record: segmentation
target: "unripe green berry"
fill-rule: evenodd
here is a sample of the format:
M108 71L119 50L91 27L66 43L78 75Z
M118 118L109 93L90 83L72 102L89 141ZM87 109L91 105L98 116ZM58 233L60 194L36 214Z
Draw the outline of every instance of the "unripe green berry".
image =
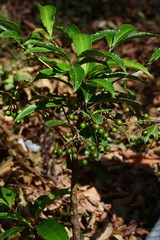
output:
M100 135L104 134L105 130L103 128L99 128L101 129L98 129L98 133L102 134Z
M111 130L112 133L116 133L117 132L117 128L116 127L112 127Z
M97 131L100 127L100 125L99 124L95 124L94 127Z
M103 138L106 139L110 136L109 135L106 131L103 135Z
M120 126L123 125L123 121L121 119L117 119L116 122L116 124Z
M68 155L72 154L72 150L71 149L67 149L66 152L67 156Z
M98 157L98 153L97 152L93 152L95 153L92 153L92 157L95 159L99 158Z
M57 151L57 156L61 156L63 152L64 151L60 148L58 148Z
M71 113L69 115L68 113L68 117L70 120L74 120L75 116Z
M142 116L146 119L150 118L149 117L149 114L147 113L146 113Z
M73 161L74 160L77 160L78 158L78 156L75 152L72 156Z
M18 120L14 123L16 124L20 124L21 122L22 121Z
M52 153L55 155L57 154L57 149L53 149Z
M80 126L83 130L86 126L87 125L83 122L82 123L81 121Z
M130 142L136 142L137 141L137 137L135 136L131 136L130 138Z
M11 111L9 110L5 110L5 115L7 116L11 116Z
M74 120L77 121L78 120L78 116L76 115L74 115Z
M70 138L71 136L72 135L68 132L66 132L65 135L66 138Z
M94 151L96 148L96 146L92 145L89 147L91 151Z
M87 166L88 164L88 160L87 159L83 159L81 162L81 163L83 166Z
M106 145L104 148L105 151L108 152L112 149L111 148L109 145Z
M123 110L127 113L129 113L131 111L129 107L127 107Z
M90 151L86 150L84 151L84 155L89 156L90 155Z
M146 131L148 130L144 130L142 134L145 136L145 134L146 136L148 132Z

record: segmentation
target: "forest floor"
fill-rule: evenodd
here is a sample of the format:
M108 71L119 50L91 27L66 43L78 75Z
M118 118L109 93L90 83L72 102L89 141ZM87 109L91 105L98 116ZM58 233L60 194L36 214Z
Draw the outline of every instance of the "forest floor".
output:
M151 230L154 224L160 215L160 142L154 142L145 148L134 148L128 145L113 144L111 151L104 156L101 160L101 165L97 169L86 167L81 169L78 188L80 189L78 197L79 205L79 211L88 217L81 217L81 228L84 233L84 240L103 240L112 239L125 240L143 240ZM55 132L45 126L44 121L41 116L34 115L29 123L23 123L19 125L14 124L13 118L5 116L2 109L0 115L0 186L10 187L19 191L20 195L19 199L21 204L25 207L25 214L31 218L30 205L38 196L52 192L58 188L65 188L70 187L70 171L67 167L64 159L55 158L52 152L58 137ZM90 5L87 0L82 3L73 0L71 4L69 0L64 3L56 1L57 7L57 18L60 23L76 23L84 32L91 33L107 28L117 28L124 23L130 23L144 31L160 33L159 23L160 21L160 4L156 1L143 1L137 6L136 1L131 0L130 2L124 0L118 1L96 1ZM145 77L146 84L138 83L130 83L130 86L136 93L138 101L142 104L143 111L148 112L150 116L155 117L159 122L160 118L160 72L159 63L156 63L149 69L153 77ZM22 4L17 1L8 0L0 5L0 14L8 15L12 20L16 20L24 30L25 37L36 27L40 25L38 11L36 7L37 1L30 3L24 0ZM21 59L15 55L16 49L13 53L11 48L2 41L2 48L6 52L0 52L2 55L0 59L1 67L0 83L1 90L7 89L7 81L14 79L16 74L27 74L28 78L32 77L39 67L38 65L25 67L21 64ZM137 60L144 65L144 59L148 59L154 49L160 46L160 39L151 38L151 39L136 40L126 43L118 52L121 57L126 57ZM64 212L69 212L69 197L68 195L55 201L52 205L47 208L46 212L51 216ZM42 86L42 82L37 83L36 87L40 94L55 90L50 82L46 81ZM105 45L103 41L99 41L96 46L97 49L104 49ZM26 143L27 140L31 140L26 152L20 143ZM31 90L25 90L26 98L31 96ZM59 91L64 91L63 86L58 86ZM8 227L4 225L0 225L4 229ZM33 147L38 148L37 152Z

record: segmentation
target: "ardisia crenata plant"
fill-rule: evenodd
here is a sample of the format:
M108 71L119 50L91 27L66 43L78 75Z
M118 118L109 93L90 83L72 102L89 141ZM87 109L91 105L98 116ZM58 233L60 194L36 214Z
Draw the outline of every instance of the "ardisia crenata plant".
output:
M23 105L19 99L22 83L9 93L0 92L4 101L2 105L7 116L12 115L15 119L15 123L21 123L29 121L30 114L36 113L40 114L44 117L46 126L54 129L61 139L61 143L56 143L53 153L56 157L66 157L67 165L71 170L71 190L60 190L60 197L64 194L70 194L70 213L73 235L72 240L78 240L83 239L80 226L78 207L77 192L78 175L81 167L87 165L92 169L102 156L111 150L112 142L116 141L116 136L122 135L126 144L135 144L148 145L155 141L159 141L159 127L157 121L141 111L140 105L136 100L136 95L132 90L128 88L127 80L136 82L137 81L143 82L140 72L149 76L151 75L147 67L160 57L160 49L156 50L148 61L145 66L133 60L123 59L116 54L116 49L122 44L135 38L148 37L159 37L159 35L140 31L135 27L129 24L124 24L118 29L110 30L110 29L99 31L93 34L81 33L79 29L76 25L72 24L65 26L55 24L55 18L56 8L51 5L44 5L38 4L41 16L42 23L44 27L35 29L27 39L21 36L21 31L18 26L14 23L1 16L0 23L1 38L10 38L16 42L19 48L21 48L27 61L33 63L38 61L42 66L41 71L34 77L33 82L26 83L28 86L40 79L49 79L54 84L57 82L63 83L64 88L69 91L61 94L57 91L44 95L35 94L32 99L26 100L26 105L18 115L18 109ZM44 220L37 226L36 220L33 225L25 220L16 213L12 212L11 205L15 197L15 192L4 188L2 191L2 197L0 200L0 204L6 206L9 211L0 212L0 218L9 218L17 220L21 223L18 227L8 230L0 235L4 238L9 236L14 233L19 232L21 239L32 239L33 235L38 239L38 233L43 239L66 240L69 238L64 227L53 218ZM45 207L52 203L55 198L55 193L48 196L41 196L36 202L35 220L42 210L43 211ZM106 42L106 51L101 51L94 48L94 43L103 38ZM136 131L130 133L128 129L129 124L135 124L132 120L133 115L136 120ZM63 35L65 40L62 47L58 43L57 39L61 38ZM9 193L11 197L9 201L7 191L11 191ZM118 83L123 91L116 87ZM56 228L60 228L57 236ZM24 238L26 231L28 235Z

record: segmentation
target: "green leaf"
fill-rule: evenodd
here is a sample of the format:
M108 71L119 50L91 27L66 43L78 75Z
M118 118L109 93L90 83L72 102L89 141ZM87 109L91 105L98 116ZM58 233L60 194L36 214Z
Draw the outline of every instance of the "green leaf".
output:
M56 8L52 5L47 5L43 6L39 3L38 2L38 7L40 11L41 15L41 19L43 24L47 30L47 32L48 32L50 36L52 36L53 28L55 20L55 18Z
M57 222L53 219L48 219L43 221L41 221L43 222L35 227L39 234L46 240L69 240L69 237L65 229L61 224Z
M67 125L65 124L67 123L62 120L50 120L46 122L45 123L46 126L51 128L52 127L63 125Z
M149 60L149 64L154 61L158 60L160 57L160 48L159 48L154 51L154 52L151 56Z
M36 102L30 105L23 110L22 111L17 117L16 116L15 122L22 119L23 118L34 112L45 109L45 108L54 107L58 105L53 102L39 101L41 102Z
M35 53L49 53L54 52L52 50L47 48L41 47L33 47L29 49L27 49L24 53L24 54Z
M135 31L137 28L132 25L128 24L123 24L116 32L114 36L113 43L112 45L115 46L121 42L129 33Z
M79 33L81 34L72 33L72 38L74 47L77 54L78 55L80 55L83 51L88 50L90 50L92 47L92 43L91 36L87 34L83 34Z
M116 54L112 52L109 52L105 53L105 56L108 57L114 61L121 67L124 72L126 72L126 69L124 61Z
M0 205L4 205L8 207L8 204L4 199L0 198Z
M96 85L98 85L104 88L113 95L115 95L115 91L114 87L108 80L102 79L92 79L94 80L89 80L88 83L93 82L98 84Z
M70 62L70 60L64 50L58 47L56 47L52 44L40 42L39 41L36 45L36 47L33 47L28 49L24 52L25 54L34 53L52 53L57 56L60 57L64 58L67 62Z
M91 35L91 39L93 43L94 42L101 39L105 37L108 32L108 30L103 30L99 31ZM111 31L112 31L112 30L111 29Z
M47 195L42 195L35 200L33 207L34 214L36 219L38 218L40 213L44 210L44 208L51 204L56 199L63 196L64 195L69 193L69 189L67 188L63 188L65 189L58 189L54 191L54 192Z
M100 114L96 113L93 113L91 116L92 120L97 124L103 124L103 118Z
M71 24L66 25L68 26L56 25L55 28L63 32L69 36L69 38L73 39L72 38L72 34L79 34L80 32L80 31L77 25L71 23Z
M7 188L3 188L5 187L1 188L1 190L3 197L8 204L8 206L10 206L11 207L14 200L17 194L17 192L9 189Z
M39 60L51 65L54 66L56 65L56 62L51 58L46 57L42 56L38 57Z
M70 70L70 65L68 63L62 62L57 62L57 67L62 70L62 71L67 72Z
M80 31L78 27L74 24L70 24L65 27L66 33L70 36L68 37L72 38L72 34L80 34Z
M85 72L85 76L92 70L95 65L95 63L86 61L89 63L83 64L82 65L82 66Z
M127 68L131 68L134 69L139 70L148 75L151 76L151 75L146 67L139 63L135 61L129 60L123 60L124 63Z
M136 80L142 82L144 82L141 78L134 75L135 74L130 74L122 72L108 72L110 73L105 73L105 77L108 78L115 78L113 77L123 78L123 80L127 79L128 78Z
M83 82L81 86L82 91L84 96L85 102L85 103L89 103L88 102L93 95L96 91L97 87L96 88L96 83L90 82L92 83L87 82Z
M151 125L147 130L147 135L143 137L144 142L146 143L149 139L152 135L155 139L158 135L159 131L159 130L157 126L158 125Z
M30 223L24 218L19 215L14 213L4 212L0 212L0 219L10 219L20 221L20 222L26 224L24 225L28 224L26 225L30 226Z
M86 50L81 53L78 57L80 58L85 57L94 57L92 56L98 57L96 56L104 58L105 57L106 57L104 52L97 50L92 49L90 50Z
M0 239L4 239L5 238L10 237L14 234L22 232L25 228L26 227L14 227L14 228L4 231L6 232L0 233Z
M126 36L123 40L122 42L123 42L136 38L140 38L143 37L141 38L148 37L160 37L160 35L159 34L155 34L146 32L134 32L136 33L131 33Z
M17 40L21 37L16 31L10 30L9 30L2 32L0 35L0 37L5 38L12 38L17 41L19 41Z
M90 57L94 56L96 57L107 58L111 59L117 63L122 69L125 73L126 71L126 70L124 62L117 54L110 52L104 52L96 50L88 50L84 51L81 55L80 53L79 58L84 57ZM83 61L83 60L84 59L80 60ZM104 63L105 65L105 62Z
M107 30L106 35L105 37L109 47L111 48L113 46L113 42L114 36L116 32L116 30Z
M85 76L85 74L84 69L80 66L82 65L77 64L71 67L69 72L72 82L73 86L73 90L76 91L77 91L77 90L80 86Z
M131 60L123 60L123 62L126 68L129 68L139 70L148 75L151 76L151 75L146 67L139 63L135 61ZM114 67L118 65L116 62L111 60L112 61L108 61L107 63L109 67Z
M17 24L16 24L13 22L8 20L2 16L0 16L0 24L1 24L9 30L11 30L17 32L18 35L22 34L21 33L21 31Z

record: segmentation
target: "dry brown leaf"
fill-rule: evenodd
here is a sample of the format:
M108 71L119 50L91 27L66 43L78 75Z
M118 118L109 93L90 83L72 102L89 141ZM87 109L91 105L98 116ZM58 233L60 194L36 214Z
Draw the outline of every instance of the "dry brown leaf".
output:
M3 162L0 166L0 177L4 176L5 175L9 172L11 172L11 170L14 164L14 162L9 160L10 161Z
M100 237L97 238L97 240L106 240L110 238L112 236L113 232L113 227L111 226L107 226L109 227L106 227L104 231L100 236Z

